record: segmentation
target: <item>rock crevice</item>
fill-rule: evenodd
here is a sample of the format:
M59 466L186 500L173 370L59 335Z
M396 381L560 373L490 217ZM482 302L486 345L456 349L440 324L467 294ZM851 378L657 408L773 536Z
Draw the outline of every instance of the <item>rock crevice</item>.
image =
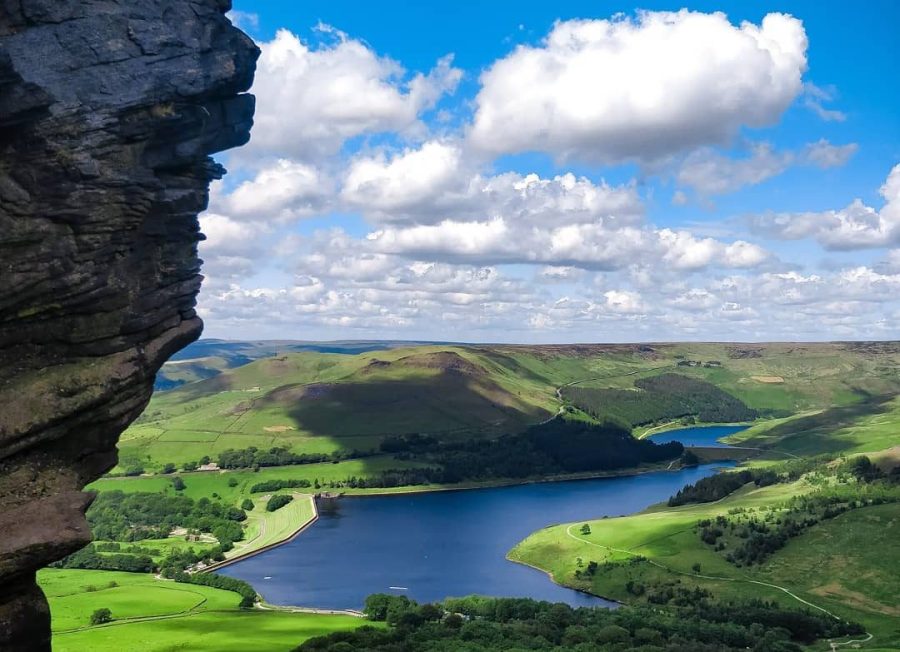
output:
M246 143L252 123L254 98L246 93L251 84L259 49L224 16L231 4L223 0L0 0L0 578L7 589L0 598L0 650L49 650L50 630L47 603L35 582L35 570L82 547L91 537L83 514L91 498L81 489L115 464L117 438L147 405L156 371L170 355L198 337L203 327L194 307L201 280L197 244L202 237L196 216L207 206L209 182L225 173L209 154Z

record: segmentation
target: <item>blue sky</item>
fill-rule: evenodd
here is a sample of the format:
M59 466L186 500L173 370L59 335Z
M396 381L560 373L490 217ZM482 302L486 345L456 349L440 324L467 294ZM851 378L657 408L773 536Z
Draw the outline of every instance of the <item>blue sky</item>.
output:
M900 4L870 1L851 11L811 2L689 4L584 2L550 3L300 3L269 0L265 3L236 2L232 17L263 49L256 81L257 119L249 146L220 156L231 174L214 188L209 211L200 221L209 239L201 249L207 281L199 302L208 337L309 339L382 338L538 342L712 339L729 340L897 338L900 303L900 148L900 90L894 80L900 52L891 27L900 24Z

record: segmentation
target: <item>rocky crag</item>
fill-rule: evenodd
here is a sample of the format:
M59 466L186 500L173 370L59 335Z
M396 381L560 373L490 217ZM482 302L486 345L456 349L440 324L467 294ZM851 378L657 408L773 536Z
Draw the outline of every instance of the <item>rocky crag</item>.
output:
M228 0L0 0L0 586L0 649L38 651L51 647L48 604L35 582L35 570L82 547L91 537L83 514L92 497L81 489L116 463L116 439L148 402L156 371L171 354L198 337L203 326L194 309L200 277L198 213L207 206L209 182L225 173L208 155L247 142L252 121L254 98L244 93L251 85L258 51L254 43L227 20Z

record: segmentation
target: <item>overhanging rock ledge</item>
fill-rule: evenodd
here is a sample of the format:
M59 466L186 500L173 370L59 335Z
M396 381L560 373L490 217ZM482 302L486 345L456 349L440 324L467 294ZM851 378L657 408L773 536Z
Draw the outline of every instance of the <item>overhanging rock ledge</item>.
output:
M170 355L198 337L203 327L193 308L201 280L197 244L201 238L196 215L207 207L209 182L225 173L208 155L247 142L252 121L254 98L245 93L251 85L259 49L225 17L231 3L224 0L0 0L0 586L0 650L50 650L50 627L47 601L35 582L35 571L83 546L91 537L83 513L92 498L81 489L115 464L117 438L149 401L156 371Z

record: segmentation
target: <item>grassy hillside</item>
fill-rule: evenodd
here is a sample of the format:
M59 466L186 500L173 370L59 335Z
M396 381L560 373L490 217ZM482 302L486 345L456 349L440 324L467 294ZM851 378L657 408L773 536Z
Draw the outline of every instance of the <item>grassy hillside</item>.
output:
M166 462L181 466L227 449L285 447L296 453L325 454L336 451L375 450L384 437L423 432L448 441L518 432L555 414L562 406L556 390L570 403L571 416L592 419L583 409L602 417L596 397L612 400L673 372L700 387L708 387L707 398L720 398L762 413L788 415L840 408L863 417L882 396L894 396L900 386L897 371L900 351L894 346L832 343L743 345L723 344L516 346L457 346L437 345L370 350L354 354L285 351L285 347L312 346L295 343L211 343L198 352L222 373L155 395L144 415L120 439L120 471L130 468L158 471ZM620 400L613 411L626 412L631 423L666 421L672 409L639 415L642 405L625 406ZM197 358L173 361L173 367L184 366L186 379L207 373L190 371ZM271 351L278 344L278 353L230 369L225 367ZM763 446L779 446L778 432L756 442ZM682 405L676 412L705 412L692 403L686 411ZM764 423L750 433L762 435L768 426ZM825 428L833 424L829 413Z
M260 360L155 396L144 415L120 438L121 468L139 465L151 471L169 461L177 465L230 448L283 446L302 453L327 453L337 450L374 450L384 436L420 432L450 437L495 434L519 430L556 412L555 387L539 379L517 376L473 352L454 348L423 347L352 355L309 353L290 353Z
M306 639L360 626L365 622L352 616L297 613L256 609L242 610L238 608L239 597L236 593L208 587L154 579L151 575L105 571L45 569L38 573L38 582L49 599L51 612L54 650L59 652L76 651L116 652L125 648L144 651L195 650L199 652L244 651L251 640L253 648L263 650L290 650ZM112 623L90 626L90 615L101 607L112 610Z
M155 387L156 391L167 391L188 383L211 378L226 370L238 367L259 359L281 355L293 352L311 352L349 354L356 354L368 351L383 350L412 344L386 341L344 341L322 342L266 341L232 341L213 339L204 339L191 344L175 354L163 367L157 375Z
M864 506L821 521L804 530L758 564L737 566L725 557L745 540L725 537L722 550L703 541L698 523L723 519L783 518L791 497L809 495L835 482L816 475L791 482L756 488L752 483L720 501L673 508L658 506L636 515L548 527L532 534L509 553L510 559L548 571L557 582L630 603L661 603L660 597L673 590L698 588L720 599L744 599L751 597L778 601L782 606L822 608L841 617L862 622L877 639L866 649L895 649L900 643L900 631L897 627L900 605L895 587L900 584L900 557L894 543L900 535L900 503Z
M760 423L729 438L734 445L771 448L797 455L803 455L868 452L881 450L900 443L900 397L886 395L869 397L858 403L801 413L787 418Z

